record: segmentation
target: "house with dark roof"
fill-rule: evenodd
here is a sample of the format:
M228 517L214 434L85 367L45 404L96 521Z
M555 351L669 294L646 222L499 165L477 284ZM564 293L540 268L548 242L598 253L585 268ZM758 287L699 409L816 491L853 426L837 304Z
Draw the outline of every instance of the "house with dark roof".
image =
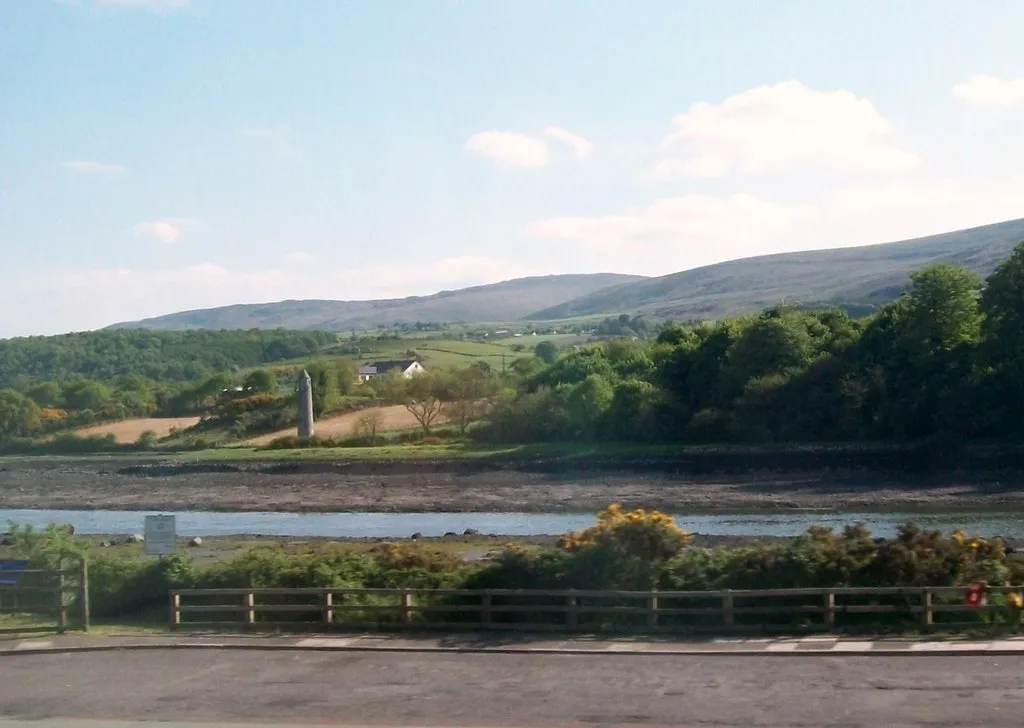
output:
M420 374L426 371L420 362L414 359L405 360L390 360L371 362L359 367L358 374L358 379L363 382L378 378L396 370L405 378Z

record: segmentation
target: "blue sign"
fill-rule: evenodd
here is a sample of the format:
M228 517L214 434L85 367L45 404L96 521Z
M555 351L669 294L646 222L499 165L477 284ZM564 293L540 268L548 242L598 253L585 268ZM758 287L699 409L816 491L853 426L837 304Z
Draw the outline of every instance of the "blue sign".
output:
M16 585L18 580L18 574L10 572L16 572L24 570L28 566L29 562L25 560L0 560L0 585Z

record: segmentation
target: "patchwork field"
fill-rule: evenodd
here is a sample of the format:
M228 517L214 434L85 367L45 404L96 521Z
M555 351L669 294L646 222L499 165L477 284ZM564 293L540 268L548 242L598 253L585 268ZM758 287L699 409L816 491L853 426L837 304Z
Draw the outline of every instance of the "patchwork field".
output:
M476 362L482 361L499 370L517 358L533 356L533 348L542 341L550 341L561 347L569 347L586 341L586 337L559 334L502 338L494 341L467 341L439 338L406 338L396 341L379 341L361 351L358 357L348 357L364 361L409 358L409 352L413 351L422 358L424 366L430 369L444 369L467 366Z

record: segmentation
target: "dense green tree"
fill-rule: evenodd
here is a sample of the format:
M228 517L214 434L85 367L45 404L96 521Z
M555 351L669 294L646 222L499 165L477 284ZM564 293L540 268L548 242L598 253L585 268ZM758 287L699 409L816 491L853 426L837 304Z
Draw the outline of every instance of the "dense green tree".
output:
M319 418L336 408L340 400L341 392L339 384L339 378L340 372L335 362L331 360L317 360L310 363L306 368L311 381L313 408L315 417Z
M30 435L40 427L40 413L38 405L32 400L14 389L0 390L0 444L14 437L24 437Z
M513 376L522 380L527 381L540 374L544 369L544 363L541 359L532 357L522 357L514 359L509 365L508 373Z
M997 366L1007 366L1024 372L1024 241L1015 248L1011 256L997 267L987 280L982 295L981 305L984 316L983 327L988 361Z
M438 385L444 389L445 410L448 417L458 428L463 435L470 426L493 408L498 391L498 381L484 368L474 365L450 372Z
M980 281L973 273L961 266L944 264L930 267L912 274L910 287L905 298L906 304L900 333L902 345L906 347L910 356L917 359L934 359L948 354L958 347L977 343L981 332Z
M593 374L608 379L614 378L614 370L604 348L599 346L591 346L571 353L562 357L554 364L533 378L531 382L532 387L553 387L564 384L572 385L580 383Z
M56 381L47 381L36 385L30 388L27 392L28 397L34 401L39 407L61 407L64 403L64 399L61 387Z
M112 390L107 386L99 382L87 380L81 380L68 383L62 390L63 399L69 409L99 411L111 405L114 399Z
M585 440L593 439L599 436L605 423L604 417L613 402L614 390L608 379L598 374L590 374L582 381L573 386L569 392L566 401L570 423L578 437Z
M273 372L267 369L255 369L245 376L243 382L243 390L247 393L258 394L262 393L267 394L276 394L278 390L278 382L276 377Z
M1020 243L1007 260L1000 264L987 280L982 293L981 307L984 316L982 328L983 337L979 357L982 367L979 373L972 416L972 421L980 432L990 436L1024 431L1024 417L1019 416L1024 409L1024 243Z
M664 437L659 418L662 395L656 386L642 379L630 378L616 384L605 416L606 424L606 434L613 440L623 441L656 442Z
M545 364L552 364L557 360L559 352L557 346L551 341L546 340L537 344L534 350L535 355L541 359Z

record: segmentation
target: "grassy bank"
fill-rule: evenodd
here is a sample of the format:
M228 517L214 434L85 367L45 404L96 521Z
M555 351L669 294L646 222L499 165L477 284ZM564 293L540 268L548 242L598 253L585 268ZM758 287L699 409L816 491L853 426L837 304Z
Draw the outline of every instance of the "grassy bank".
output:
M585 459L589 458L614 459L669 459L697 455L890 453L913 452L931 448L918 445L883 443L776 443L757 445L682 445L619 443L536 443L493 445L464 440L428 441L424 442L400 443L375 446L276 448L245 446L228 446L192 451L140 451L95 454L81 453L0 456L0 463L35 463L81 461L154 462L223 462L270 461L471 460ZM982 455L1007 448L999 445L979 445L962 450Z

